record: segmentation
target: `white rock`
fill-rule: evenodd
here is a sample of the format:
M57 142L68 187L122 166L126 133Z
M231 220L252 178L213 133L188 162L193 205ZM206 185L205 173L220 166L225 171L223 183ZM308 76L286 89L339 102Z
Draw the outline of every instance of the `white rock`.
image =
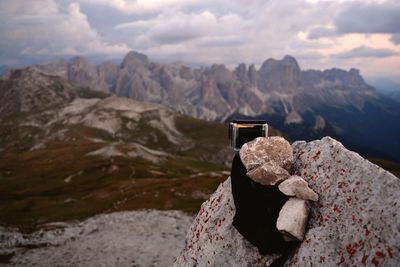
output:
M283 234L286 241L297 240L303 240L309 211L308 202L309 201L297 198L290 198L284 205L281 210L278 217L276 225L277 229Z
M299 176L295 175L293 175L281 183L280 183L278 187L281 192L288 196L294 196L301 199L307 200L318 201L318 194L314 192L311 188L309 188L308 184L304 179Z
M290 176L289 172L285 169L279 166L274 162L268 162L264 164L249 171L246 175L252 179L254 181L263 185L274 185L278 182L282 181L286 179Z
M284 138L276 136L271 137L259 137L249 142L244 144L240 150L240 156L241 160L248 171L249 171L265 163L269 162L273 162L282 168L289 169L292 163L293 159L293 153L292 148L288 142Z

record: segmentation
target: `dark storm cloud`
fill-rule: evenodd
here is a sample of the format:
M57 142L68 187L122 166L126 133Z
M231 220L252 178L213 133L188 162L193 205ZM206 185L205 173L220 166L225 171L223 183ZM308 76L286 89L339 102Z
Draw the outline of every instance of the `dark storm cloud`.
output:
M394 2L374 3L365 3L359 2L346 5L343 11L335 18L334 23L339 34L352 33L400 33L400 2Z
M333 57L342 59L361 58L383 58L398 55L399 53L390 49L380 49L363 46L358 47L345 52L340 53L333 55Z

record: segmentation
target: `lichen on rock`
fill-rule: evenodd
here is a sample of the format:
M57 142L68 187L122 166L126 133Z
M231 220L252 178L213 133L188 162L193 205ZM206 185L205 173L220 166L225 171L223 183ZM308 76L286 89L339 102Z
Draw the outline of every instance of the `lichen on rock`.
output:
M293 168L319 196L319 202L309 202L310 212L307 230L303 241L286 261L284 266L397 266L400 261L400 234L399 230L400 214L400 179L345 148L342 144L329 137L310 142L296 142L292 145L294 154ZM232 219L235 209L233 203L230 182L228 178L202 207L187 235L186 247L178 256L174 266L269 266L279 255L260 255L255 247L245 240L232 225ZM262 163L248 158L247 165L257 167Z

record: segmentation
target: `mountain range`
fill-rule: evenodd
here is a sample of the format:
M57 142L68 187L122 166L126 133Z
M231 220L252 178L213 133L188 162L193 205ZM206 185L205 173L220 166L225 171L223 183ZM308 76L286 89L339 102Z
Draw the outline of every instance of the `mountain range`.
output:
M38 70L48 74L60 76L74 85L138 100L165 105L180 113L203 119L222 122L237 118L249 118L266 119L271 125L285 133L293 140L303 139L310 140L329 135L341 141L350 149L356 150L366 157L377 157L400 161L400 140L400 108L397 102L381 94L373 87L367 84L357 69L343 70L335 68L322 71L316 70L302 70L294 57L286 56L281 60L268 59L258 68L254 65L240 64L232 70L223 65L215 64L209 67L192 68L181 62L166 64L151 62L146 55L133 51L128 53L119 66L109 61L95 66L83 57L76 57L68 61L59 61L33 66Z

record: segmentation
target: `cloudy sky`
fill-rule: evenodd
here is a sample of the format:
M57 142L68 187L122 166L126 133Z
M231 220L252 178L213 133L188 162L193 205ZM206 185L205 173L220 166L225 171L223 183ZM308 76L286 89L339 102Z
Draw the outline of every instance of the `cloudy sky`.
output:
M140 51L148 55L153 61L162 62L184 61L196 65L208 65L214 63L223 63L231 67L242 62L259 64L271 57L279 59L286 55L295 55L303 69L322 69L336 67L347 69L352 67L359 68L364 76L369 77L385 76L400 80L400 0L394 0L245 0L52 0L0 0L0 65L4 64L13 67L80 55L84 55L97 62L109 59L120 59L130 50Z

